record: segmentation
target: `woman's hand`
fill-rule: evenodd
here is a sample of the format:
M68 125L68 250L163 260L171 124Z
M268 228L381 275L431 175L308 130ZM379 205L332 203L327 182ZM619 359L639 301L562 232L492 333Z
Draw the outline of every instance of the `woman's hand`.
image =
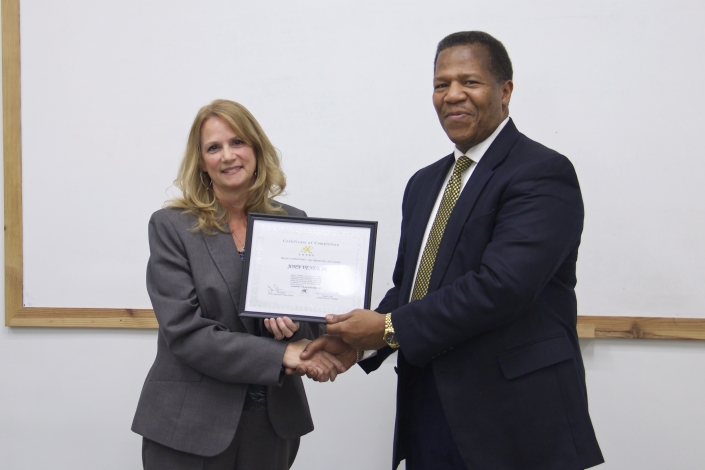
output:
M276 318L268 318L264 319L264 325L268 332L273 335L275 339L280 340L287 338L291 338L299 328L299 322L293 321L287 317L280 317Z
M309 359L301 360L301 354L311 341L304 339L287 345L282 362L285 371L289 376L296 371L297 367L304 366L306 370L315 375L317 381L324 382L329 380L334 381L338 374L345 372L347 368L341 360L325 351L320 350L310 355Z
M345 343L340 337L326 334L318 338L306 346L302 355L303 362L312 357L319 352L324 351L341 361L346 368L350 368L357 362L358 350ZM301 364L296 368L296 373L301 376L306 375L315 381L319 381L316 369L309 370L305 364Z

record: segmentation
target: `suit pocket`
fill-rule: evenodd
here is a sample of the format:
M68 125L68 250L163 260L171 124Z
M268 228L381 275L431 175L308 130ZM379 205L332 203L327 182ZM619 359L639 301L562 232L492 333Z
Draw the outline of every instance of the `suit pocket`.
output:
M202 379L202 374L192 369L187 369L180 371L155 371L149 378L149 382L200 382Z
M496 222L496 211L493 209L483 214L470 218L463 226L459 239L459 243L464 246L473 247L483 246L490 242ZM473 261L472 266L466 266L470 269L476 269L482 253L482 250L472 249L472 255ZM462 257L468 258L467 254Z
M548 367L573 358L575 353L568 340L564 335L560 334L543 339L514 349L508 352L501 354L497 359L500 367L505 378L509 380L517 378L543 368Z
M492 209L482 214L471 217L468 221L468 223L476 223L481 220L486 219L494 215L496 211L496 208L492 208Z

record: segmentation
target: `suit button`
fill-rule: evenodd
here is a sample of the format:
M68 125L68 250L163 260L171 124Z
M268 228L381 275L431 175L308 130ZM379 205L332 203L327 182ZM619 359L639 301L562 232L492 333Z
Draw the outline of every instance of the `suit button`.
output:
M394 370L397 375L398 375L398 370L397 366L394 366Z

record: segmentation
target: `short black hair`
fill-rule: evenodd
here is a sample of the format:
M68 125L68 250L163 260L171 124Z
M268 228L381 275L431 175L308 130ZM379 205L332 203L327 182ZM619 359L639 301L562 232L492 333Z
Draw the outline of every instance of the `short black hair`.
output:
M490 71L497 81L504 82L508 80L512 80L513 74L512 64L506 49L501 42L489 34L481 31L463 31L451 34L442 39L438 44L434 61L434 71L436 66L438 55L444 50L455 46L468 45L481 45L487 50L490 62L489 67Z

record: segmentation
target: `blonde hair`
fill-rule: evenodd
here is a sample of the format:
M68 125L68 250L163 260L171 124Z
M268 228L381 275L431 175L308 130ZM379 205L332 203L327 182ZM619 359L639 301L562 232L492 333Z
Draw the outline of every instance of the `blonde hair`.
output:
M181 190L182 196L168 200L164 207L179 208L198 217L194 229L210 233L218 231L229 232L227 226L229 215L227 211L215 196L211 188L212 183L207 173L202 170L201 137L202 126L210 117L219 117L229 124L234 132L248 145L253 148L256 158L255 180L249 189L245 210L246 214L252 212L272 214L281 214L286 212L271 199L284 192L286 179L280 165L280 160L276 150L253 115L241 104L227 100L216 100L199 110L192 125L183 158L174 185Z

